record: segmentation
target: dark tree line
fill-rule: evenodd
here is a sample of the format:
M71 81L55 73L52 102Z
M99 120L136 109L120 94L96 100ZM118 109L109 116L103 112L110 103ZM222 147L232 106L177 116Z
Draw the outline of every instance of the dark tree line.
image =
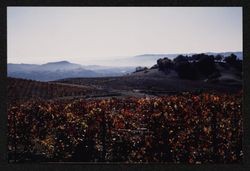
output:
M166 57L157 60L157 64L150 68L158 68L160 72L161 71L165 72L167 74L171 70L175 70L178 74L180 78L185 79L190 79L209 78L215 78L220 76L220 73L216 66L216 63L223 64L227 66L228 67L233 67L239 71L241 72L242 70L242 60L237 59L237 56L233 54L227 57L224 57L220 55L208 55L203 53L201 54L195 54L191 56L178 55L177 57L172 60Z

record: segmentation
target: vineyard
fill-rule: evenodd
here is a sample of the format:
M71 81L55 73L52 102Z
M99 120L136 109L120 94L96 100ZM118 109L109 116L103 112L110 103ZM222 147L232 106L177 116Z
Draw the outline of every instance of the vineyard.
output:
M220 93L202 93L196 94L187 92L182 94L157 97L146 97L142 98L134 97L120 98L94 99L88 100L80 98L73 100L66 99L44 100L40 99L11 103L8 107L8 122L9 136L8 145L10 162L55 162L59 161L68 162L118 162L133 163L152 162L160 163L164 162L173 163L190 163L194 164L209 163L237 163L241 162L243 157L242 146L242 92L232 94ZM44 83L48 92L45 96L50 96L51 91L48 85ZM33 89L40 89L34 86L31 88L25 88L27 92ZM62 93L67 93L67 91L62 91Z
M54 83L46 82L41 82L37 81L29 80L14 78L8 78L8 81L7 98L9 101L18 100L25 100L33 98L50 99L61 97L74 96L83 96L87 94L87 93L90 94L94 91L92 87L82 86L73 85L67 84Z

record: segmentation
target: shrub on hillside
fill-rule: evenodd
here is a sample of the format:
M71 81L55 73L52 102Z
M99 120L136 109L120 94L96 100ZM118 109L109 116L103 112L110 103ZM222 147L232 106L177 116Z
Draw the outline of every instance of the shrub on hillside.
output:
M216 62L221 62L222 58L223 58L222 55L219 54L215 56L214 59Z
M159 68L158 64L156 64L154 65L149 69L158 69Z
M181 62L188 62L188 57L187 56L179 55L177 57L173 59L173 61L176 65L177 64Z
M234 65L235 64L237 60L237 56L233 54L231 54L231 55L225 58L224 61L229 64L232 65Z
M137 68L136 66L136 71L135 72L145 71L149 68L145 67L138 66Z
M242 60L237 59L237 56L233 54L231 54L231 55L225 58L224 61L231 66L235 68L239 71L242 72Z
M178 74L180 78L185 79L197 79L197 71L193 64L194 63L191 63L187 61L185 62L180 62L175 65L175 69Z
M214 60L214 56L212 55L201 54L199 57L199 60L195 63L195 67L197 67L197 69L200 74L205 76L206 77L212 74L216 71L216 68Z
M174 68L174 63L171 61L173 60L171 60L166 57L162 59L161 58L157 60L157 63L159 70L164 72L167 73L172 69Z

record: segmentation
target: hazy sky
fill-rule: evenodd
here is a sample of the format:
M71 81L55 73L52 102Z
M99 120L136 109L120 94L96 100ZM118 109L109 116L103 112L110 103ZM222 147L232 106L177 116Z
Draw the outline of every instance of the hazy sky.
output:
M149 53L195 53L213 51L213 52L234 51L242 51L242 7L130 7L8 7L7 12L7 29L8 63L44 63L52 61L66 60L82 64L97 60L104 60L132 56Z

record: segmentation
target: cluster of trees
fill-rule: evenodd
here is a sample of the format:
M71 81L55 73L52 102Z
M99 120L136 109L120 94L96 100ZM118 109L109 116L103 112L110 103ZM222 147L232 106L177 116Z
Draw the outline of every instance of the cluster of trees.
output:
M242 60L237 59L236 55L232 54L229 56L224 58L220 55L212 56L214 55L200 54L195 54L191 56L188 56L180 55L175 58L171 60L166 57L162 59L158 59L157 61L157 65L156 65L151 68L157 68L161 71L167 73L171 70L175 70L178 74L180 78L187 79L212 78L220 77L220 73L216 66L216 62L217 63L225 64L230 67L232 66L240 71L242 71Z
M135 72L145 71L149 69L147 67L143 67L139 66L138 67L137 66L135 70L137 70Z

